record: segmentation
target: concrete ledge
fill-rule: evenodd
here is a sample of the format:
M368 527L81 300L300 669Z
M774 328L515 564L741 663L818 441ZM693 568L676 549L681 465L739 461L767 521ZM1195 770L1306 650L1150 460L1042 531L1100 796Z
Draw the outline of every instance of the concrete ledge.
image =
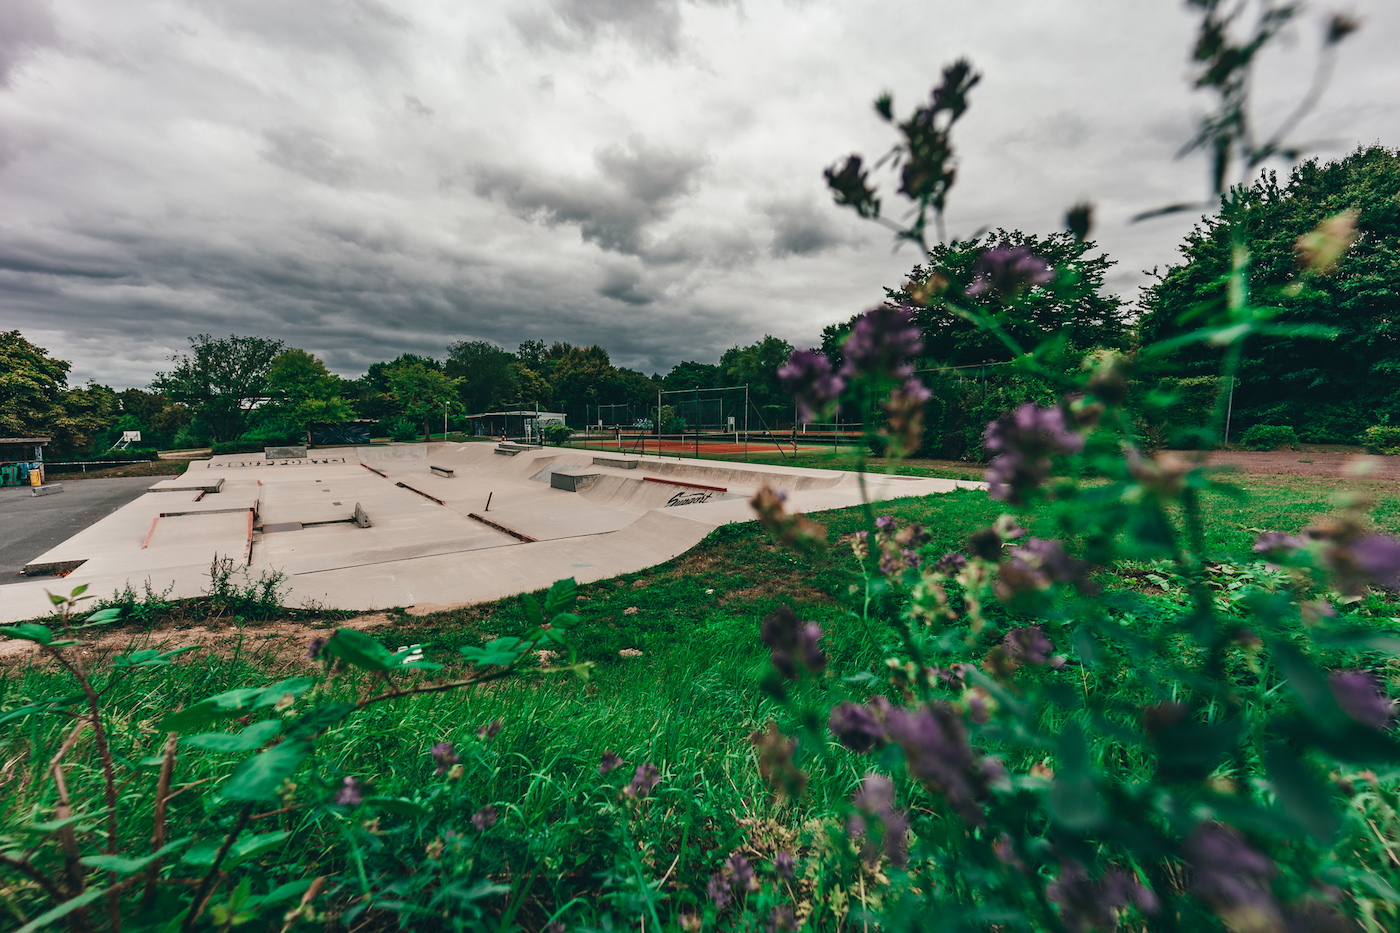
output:
M640 461L636 459L615 458L605 457L594 457L592 461L593 465L598 466L604 466L622 469L635 469L639 466Z
M51 483L43 485L31 487L31 497L50 495L63 492L63 487L61 483Z
M223 477L212 478L202 482L198 480L190 480L182 477L178 479L164 481L148 488L148 492L194 492L217 493L221 491L225 481Z
M277 446L264 448L264 457L269 460L280 459L290 459L307 458L309 449L305 446Z
M551 472L550 483L552 488L573 492L579 492L592 486L599 479L599 474L593 473L576 473L560 471Z
M493 450L495 454L510 456L514 456L525 451L527 448L508 448L499 446Z
M438 475L450 478L455 475L455 471L452 469L435 465L430 465L430 472L435 475Z
M358 527L363 528L371 527L371 523L367 514L358 501L354 508L353 520Z
M26 576L56 576L69 573L87 562L85 558L75 560L62 560L42 562L38 561L27 564L23 571Z

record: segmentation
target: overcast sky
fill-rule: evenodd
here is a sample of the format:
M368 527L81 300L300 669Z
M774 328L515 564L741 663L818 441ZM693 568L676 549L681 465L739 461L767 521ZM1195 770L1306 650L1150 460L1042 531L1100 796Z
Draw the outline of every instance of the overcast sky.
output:
M815 341L822 327L874 304L918 259L908 246L894 253L890 233L831 205L820 171L853 150L876 157L894 141L870 104L885 89L902 115L923 99L945 63L966 55L985 76L955 137L961 164L947 219L954 236L996 225L1042 233L1060 227L1066 206L1086 198L1099 207L1095 238L1118 262L1110 287L1131 298L1149 267L1170 262L1190 217L1128 225L1131 213L1206 193L1202 159L1172 159L1207 101L1186 87L1193 19L1179 0L1003 0L875 3L775 0L0 0L0 324L74 362L73 381L143 386L192 333L272 335L314 352L344 376L405 351L442 356L449 341L484 338L512 350L524 339L604 344L617 364L663 373L682 358L713 362L725 348L772 333L801 346ZM1391 0L1349 0L1364 29L1347 44L1324 105L1296 134L1332 157L1362 143L1400 144L1400 5ZM1315 6L1260 73L1258 119L1267 127L1305 89L1325 12ZM887 207L898 204L888 177L880 177Z

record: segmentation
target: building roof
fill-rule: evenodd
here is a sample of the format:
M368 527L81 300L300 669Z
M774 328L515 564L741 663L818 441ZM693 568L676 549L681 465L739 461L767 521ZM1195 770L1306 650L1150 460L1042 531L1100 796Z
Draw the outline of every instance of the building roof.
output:
M51 441L51 437L26 437L8 438L0 437L0 445L32 445L43 446L48 445Z

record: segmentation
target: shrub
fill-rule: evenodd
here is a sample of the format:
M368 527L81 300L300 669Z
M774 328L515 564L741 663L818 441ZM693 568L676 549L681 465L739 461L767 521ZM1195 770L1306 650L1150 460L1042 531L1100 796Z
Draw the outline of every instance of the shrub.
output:
M231 454L248 453L262 453L265 446L270 446L259 440L243 438L238 440L213 442L211 446L212 454L216 456Z
M549 424L543 427L543 435L547 444L554 446L559 446L568 442L572 435L571 429L564 425L560 424Z
M398 442L404 442L416 440L421 436L420 426L405 418L398 418L388 422L385 426L385 430L391 439Z
M1274 450L1283 446L1296 449L1299 440L1293 428L1289 426L1271 425L1254 425L1247 430L1242 438L1242 445L1251 450L1262 451Z
M1400 454L1400 426L1382 425L1368 427L1362 437L1363 443L1367 452L1373 454L1393 455Z

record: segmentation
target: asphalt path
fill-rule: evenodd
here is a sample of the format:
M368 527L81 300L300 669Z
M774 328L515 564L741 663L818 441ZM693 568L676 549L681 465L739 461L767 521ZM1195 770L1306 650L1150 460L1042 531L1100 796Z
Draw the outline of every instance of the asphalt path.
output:
M155 480L150 477L122 477L81 480L57 479L63 486L63 492L35 498L28 487L0 487L0 583L16 582L25 564L142 495Z

